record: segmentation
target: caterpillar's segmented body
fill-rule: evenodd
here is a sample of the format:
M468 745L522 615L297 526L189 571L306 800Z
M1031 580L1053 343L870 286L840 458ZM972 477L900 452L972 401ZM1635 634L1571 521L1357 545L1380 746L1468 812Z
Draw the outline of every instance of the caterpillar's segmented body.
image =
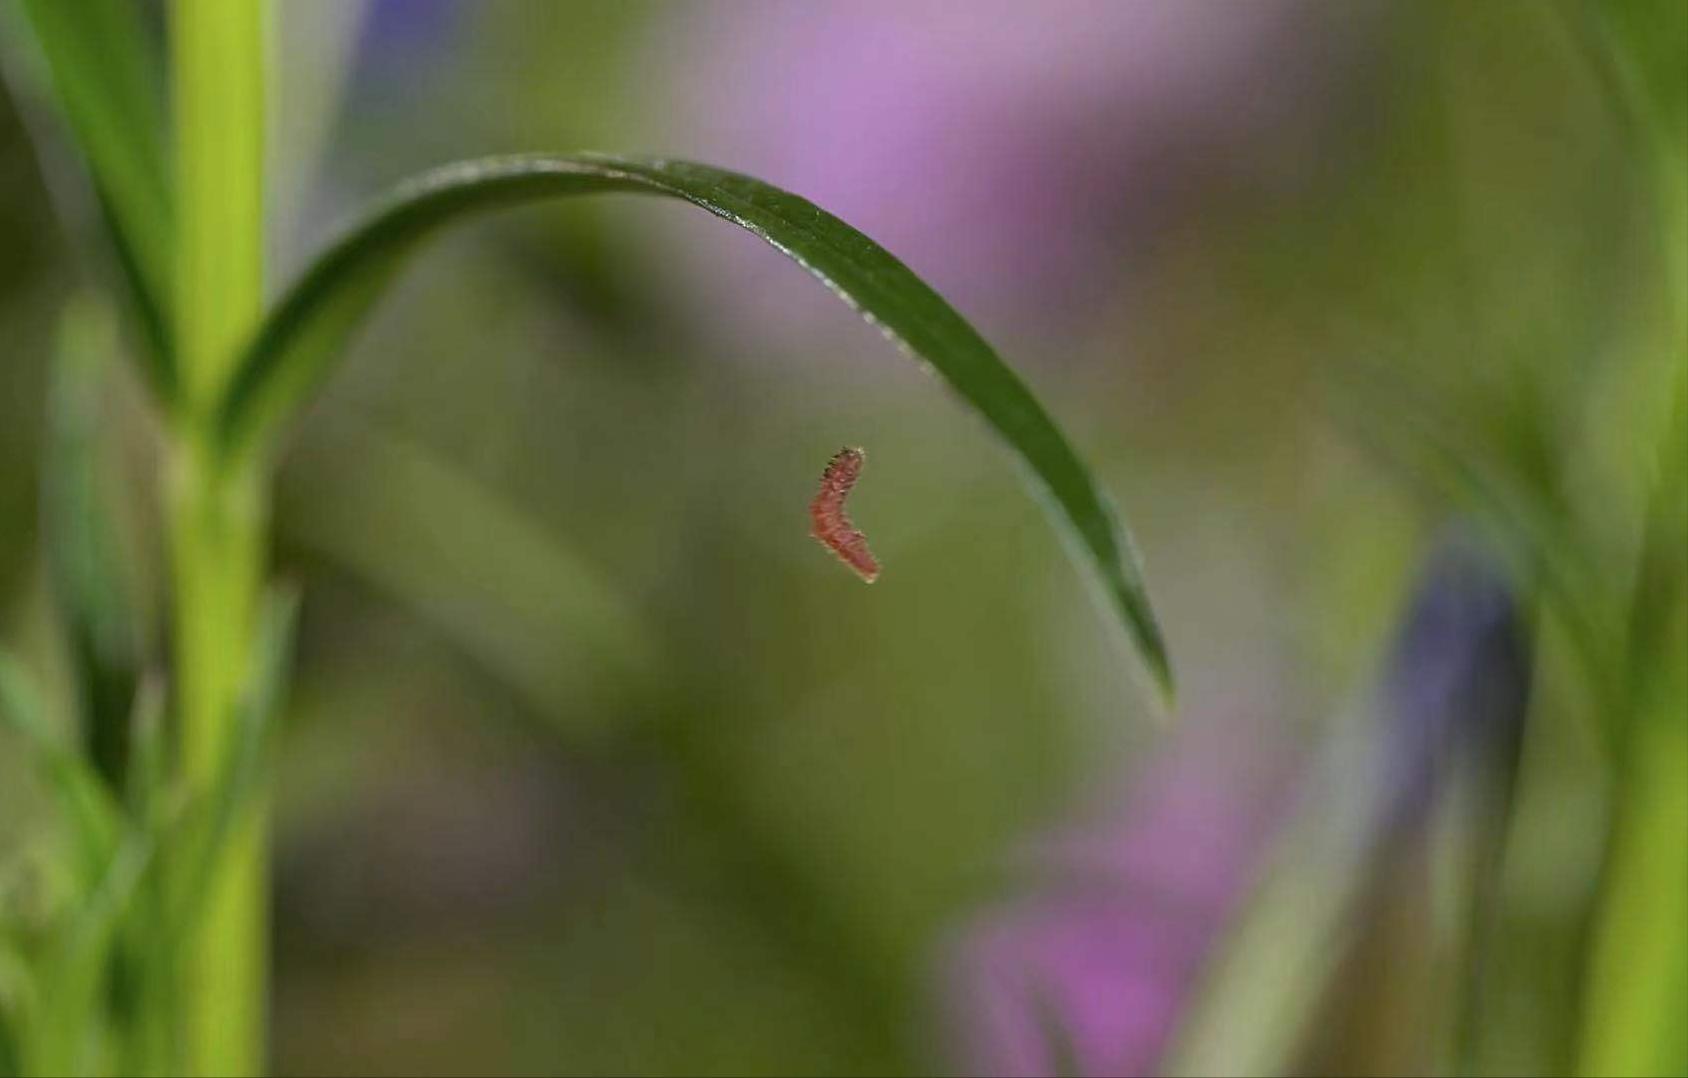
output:
M821 477L820 488L810 505L812 534L865 581L872 584L880 572L879 563L869 549L864 535L855 529L844 513L844 501L859 477L865 460L865 450L846 447L832 457Z

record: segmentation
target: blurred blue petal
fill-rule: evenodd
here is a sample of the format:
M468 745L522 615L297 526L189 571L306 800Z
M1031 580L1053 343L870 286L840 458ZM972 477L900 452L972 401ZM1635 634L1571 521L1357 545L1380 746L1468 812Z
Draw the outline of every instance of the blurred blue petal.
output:
M1433 553L1395 643L1381 693L1381 709L1389 726L1384 767L1390 783L1384 814L1385 827L1409 826L1423 818L1454 766L1463 760L1488 770L1492 779L1509 773L1515 762L1529 698L1531 665L1527 632L1515 592L1497 558L1474 540L1457 532L1444 538Z

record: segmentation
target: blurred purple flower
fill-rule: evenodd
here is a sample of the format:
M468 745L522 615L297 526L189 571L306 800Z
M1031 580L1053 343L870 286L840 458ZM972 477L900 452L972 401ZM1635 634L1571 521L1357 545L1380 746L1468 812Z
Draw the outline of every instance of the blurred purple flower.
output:
M1233 734L1185 742L1149 766L1118 814L1040 843L1049 870L1034 894L982 916L962 932L946 964L946 1001L954 1011L959 1058L968 1073L1041 1076L1072 1067L1082 1074L1130 1075L1154 1072L1177 1029L1211 952L1255 878L1267 840L1291 807L1284 754ZM1352 859L1360 872L1373 875L1400 836L1417 832L1455 766L1479 766L1487 789L1505 792L1515 765L1527 702L1531 665L1522 619L1508 579L1481 548L1458 536L1439 543L1420 580L1380 684L1374 709L1380 724L1362 746L1364 759L1333 758L1338 773L1360 768L1382 780L1361 786L1365 804L1343 807L1331 795L1311 771L1297 778L1303 813L1359 812L1351 834L1372 856Z
M660 63L678 71L671 138L685 152L763 176L813 199L880 240L965 307L1038 316L1041 323L1114 294L1140 246L1178 218L1177 204L1214 180L1267 183L1308 173L1307 134L1342 96L1326 92L1345 49L1332 43L1364 19L1307 19L1308 6L1287 0L1242 4L1062 0L1039 4L886 1L842 4L739 3L679 8L678 31L662 43Z
M1041 843L1040 856L1054 871L1056 885L981 918L963 932L947 966L948 1001L954 1012L959 1057L965 1072L999 1075L1058 1074L1064 1053L1081 1074L1129 1075L1150 1072L1161 1057L1211 946L1252 877L1259 851L1278 817L1288 772L1281 751L1210 736L1183 742L1151 765L1119 809L1090 826Z
M402 62L416 49L438 46L449 35L461 13L462 0L364 0L366 8L359 40L359 52L364 59L381 62Z

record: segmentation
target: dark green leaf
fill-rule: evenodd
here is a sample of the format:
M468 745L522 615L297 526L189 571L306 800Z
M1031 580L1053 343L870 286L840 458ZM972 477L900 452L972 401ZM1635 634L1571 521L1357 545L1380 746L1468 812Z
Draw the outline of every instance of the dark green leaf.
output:
M11 939L6 925L0 921L0 1078L10 1078L23 1073L26 1033L30 1026L34 987L31 971Z
M130 721L140 660L138 619L134 610L132 581L127 579L110 487L102 481L98 445L103 426L98 396L109 359L118 349L115 319L107 307L91 299L68 303L62 316L52 372L42 496L47 558L70 637L82 704L85 734L94 764L114 790L120 785L125 768Z
M495 158L446 166L403 185L312 265L260 328L230 386L222 411L220 437L228 452L247 452L291 413L326 373L348 338L420 241L448 223L494 208L559 196L612 191L682 199L744 228L786 254L912 355L925 361L987 421L1023 464L1035 491L1044 496L1082 563L1093 569L1160 688L1170 696L1172 679L1168 658L1143 585L1137 556L1113 509L1060 431L1020 379L947 303L894 257L856 230L805 200L745 176L686 162L575 155Z
M1683 551L1688 549L1688 345L1686 345L1670 391L1673 408L1661 441L1655 483L1647 508L1638 560L1638 574L1629 613L1630 681L1638 687L1652 684L1681 659L1668 646L1671 621L1681 609L1685 585Z
M21 0L26 22L46 66L55 95L91 172L103 212L113 234L119 262L132 287L149 339L150 378L166 396L174 383L168 335L167 298L171 293L172 199L163 139L162 83L155 42L141 18L139 4L123 0Z
M151 834L165 814L169 780L168 749L165 739L165 693L162 680L155 674L138 681L128 719L130 753L125 774L125 793L129 817L139 826Z

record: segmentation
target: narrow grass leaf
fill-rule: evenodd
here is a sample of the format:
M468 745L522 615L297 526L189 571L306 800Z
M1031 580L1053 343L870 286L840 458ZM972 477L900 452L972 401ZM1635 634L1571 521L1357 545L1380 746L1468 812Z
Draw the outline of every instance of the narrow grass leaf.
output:
M748 177L689 162L585 155L486 158L447 166L406 182L312 264L260 327L230 385L220 415L220 439L229 453L249 452L290 415L328 372L349 337L418 244L441 227L488 210L565 195L617 192L659 196L686 201L755 234L796 262L912 356L929 364L998 434L1021 463L1033 489L1043 497L1081 563L1092 569L1160 690L1170 698L1173 677L1161 633L1147 598L1137 555L1114 510L1070 444L1022 381L965 320L907 267L864 235L804 199Z
M1632 705L1614 786L1619 800L1603 872L1588 953L1589 974L1579 1055L1583 1075L1688 1073L1688 1032L1680 1018L1682 1000L1688 995L1688 891L1680 882L1688 876L1688 836L1682 825L1688 813L1688 561L1688 366L1678 368L1672 421L1661 444L1659 472L1641 550L1630 623Z
M182 1071L175 1017L179 995L179 950L161 926L168 924L169 904L168 852L154 858L131 901L133 914L123 927L117 962L128 1002L124 1059L133 1072L158 1076ZM125 793L130 825L150 840L155 850L168 851L177 798L171 796L168 744L165 737L165 692L162 678L152 674L140 681L132 708L129 763Z
M1663 633L1675 659L1660 664L1655 677L1641 686L1618 778L1621 799L1601 881L1601 893L1589 949L1579 1054L1580 1074L1591 1075L1688 1073L1688 1030L1682 1021L1682 1004L1688 984L1688 833L1688 720L1688 614L1680 580L1671 624Z
M168 747L165 741L165 692L162 679L154 673L138 681L129 720L131 749L124 790L129 816L141 826L150 830L165 814L169 780Z
M11 927L0 921L0 1078L7 1078L24 1073L26 1031L32 1027L34 986L32 969L25 960L14 940Z
M132 581L125 571L118 520L100 464L100 387L119 343L113 311L90 297L68 302L61 317L51 377L42 490L47 559L72 646L87 741L96 766L114 788L121 784L128 749L129 729L139 668L140 634Z
M44 61L58 105L90 170L101 208L113 237L120 266L131 287L150 343L148 377L167 398L174 381L165 298L169 295L173 233L173 206L163 139L162 79L157 44L141 18L141 5L128 0L22 0L23 22Z

